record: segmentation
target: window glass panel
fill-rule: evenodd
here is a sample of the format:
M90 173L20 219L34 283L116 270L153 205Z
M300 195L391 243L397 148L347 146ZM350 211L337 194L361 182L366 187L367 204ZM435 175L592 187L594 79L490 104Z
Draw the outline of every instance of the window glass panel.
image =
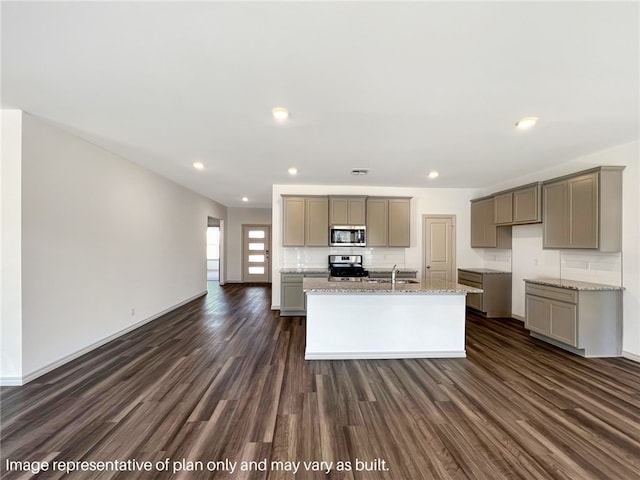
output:
M265 234L264 230L250 230L248 233L248 237L251 239L258 239L265 238Z
M250 274L264 274L265 270L266 269L262 266L252 266L248 268L249 275Z
M259 262L261 263L265 261L265 255L259 254L248 255L248 261L251 262Z
M249 243L248 248L249 246L249 250L253 251L258 250L264 250L265 248L265 244L263 243Z
M207 245L207 259L212 260L217 260L219 257L219 246L217 245Z
M218 244L219 242L219 236L220 228L218 227L208 227L207 230L207 243L210 244Z
M220 227L208 227L206 237L207 235L207 249L206 253L209 260L215 260L219 259L219 239Z

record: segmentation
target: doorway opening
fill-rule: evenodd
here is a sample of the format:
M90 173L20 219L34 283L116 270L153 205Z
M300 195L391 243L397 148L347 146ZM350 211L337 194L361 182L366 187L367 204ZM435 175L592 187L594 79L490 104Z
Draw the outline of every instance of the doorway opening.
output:
M209 216L207 220L206 241L206 255L207 277L207 282L215 282L220 284L224 284L223 277L223 266L221 261L223 248L223 234L222 221Z

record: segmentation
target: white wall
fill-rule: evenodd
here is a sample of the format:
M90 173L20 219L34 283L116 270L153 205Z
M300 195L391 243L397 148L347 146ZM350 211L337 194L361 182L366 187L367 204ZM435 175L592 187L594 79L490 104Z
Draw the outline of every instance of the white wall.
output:
M417 269L421 276L422 268L422 216L426 214L451 214L456 216L456 251L457 266L471 267L482 266L483 260L481 253L470 248L470 212L469 201L472 197L472 190L460 189L411 188L368 186L302 185L274 185L272 193L272 228L273 250L272 261L272 309L278 309L280 305L280 268L286 266L282 246L282 194L308 195L355 195L411 197L411 247L404 250L404 267ZM398 258L397 249L390 249L394 258Z
M226 220L225 207L28 114L23 114L22 186L22 282L23 300L22 323L22 377L29 380L77 354L206 292L206 229L208 216Z
M623 354L640 362L640 240L640 159L640 142L636 141L562 163L553 168L540 171L478 192L478 196L534 181L550 179L559 176L602 165L624 165L623 180L623 253L607 254L596 252L568 250L547 250L542 248L542 225L534 225L513 227L512 261L513 265L513 298L512 307L514 315L524 317L524 278L556 277L624 286L623 303L624 320L623 327Z
M15 384L19 382L22 370L22 333L21 329L22 309L21 260L21 219L20 215L21 193L22 112L17 110L2 110L0 134L1 138L0 185L0 343L0 378L2 383Z
M231 283L236 282L242 282L242 225L270 225L272 220L272 213L270 208L228 208L226 257L227 259L227 272L226 281Z

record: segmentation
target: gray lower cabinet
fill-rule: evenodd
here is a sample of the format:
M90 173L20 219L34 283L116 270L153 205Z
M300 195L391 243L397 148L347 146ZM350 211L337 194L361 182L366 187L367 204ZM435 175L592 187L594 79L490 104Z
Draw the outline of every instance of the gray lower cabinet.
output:
M303 281L304 277L311 277L326 278L329 273L321 272L307 272L303 273L281 273L281 289L280 316L301 316L306 315L306 297L303 290Z
M526 282L525 295L525 326L533 336L583 356L617 356L621 354L622 326L622 295L620 290L581 290Z
M502 318L506 318L511 317L511 281L512 277L511 273L488 269L458 269L458 283L477 288L483 289L485 293L479 294L466 294L466 305L482 313L487 317Z

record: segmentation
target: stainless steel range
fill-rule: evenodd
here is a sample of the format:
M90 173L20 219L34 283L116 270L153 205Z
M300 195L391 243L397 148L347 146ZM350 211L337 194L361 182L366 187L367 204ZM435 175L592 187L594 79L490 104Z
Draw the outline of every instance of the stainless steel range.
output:
M362 255L329 255L328 259L329 263L330 273L329 281L360 281L364 278L368 277L369 273L363 266L363 259Z

